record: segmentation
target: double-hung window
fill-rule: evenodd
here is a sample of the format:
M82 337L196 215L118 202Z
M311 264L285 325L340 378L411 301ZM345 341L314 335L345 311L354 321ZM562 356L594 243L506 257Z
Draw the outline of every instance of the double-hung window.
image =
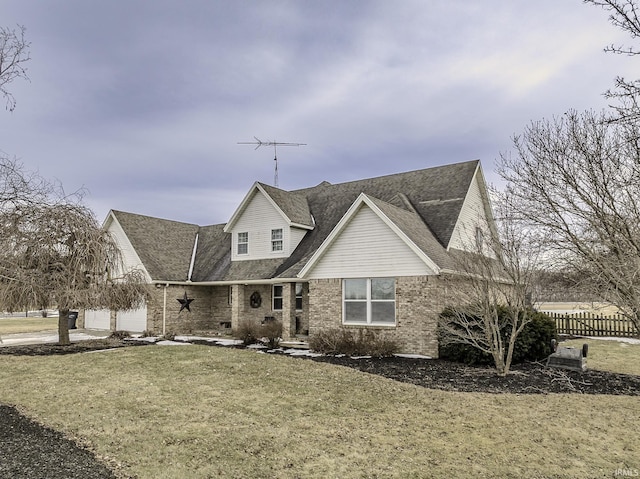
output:
M272 291L273 304L272 307L273 310L283 310L283 297L284 285L274 285ZM295 283L295 307L296 311L301 311L303 308L303 283Z
M283 251L283 229L271 229L271 252L278 252Z
M395 325L395 278L362 278L360 279L343 279L343 323L348 324L385 325Z
M303 309L303 283L296 283L295 286L295 307L296 311L302 311Z
M248 236L248 232L239 232L237 235L237 254L240 255L244 255L248 254L248 243L249 241Z
M272 294L272 310L278 311L283 309L283 285L273 285Z

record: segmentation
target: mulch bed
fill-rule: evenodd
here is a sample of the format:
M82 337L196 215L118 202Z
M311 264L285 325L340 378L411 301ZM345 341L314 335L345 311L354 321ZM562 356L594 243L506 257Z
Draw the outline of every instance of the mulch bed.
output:
M318 357L313 359L317 361L328 362L357 369L361 371L386 377L395 380L433 389L462 392L529 394L567 393L622 395L640 396L640 376L620 374L588 369L583 372L547 368L544 363L525 363L512 366L510 374L505 377L497 376L494 369L489 367L474 367L448 361L400 358L366 359L354 359L347 357Z
M97 461L94 455L74 442L64 437L61 433L39 424L23 416L13 407L0 404L0 477L16 479L53 478L84 479L88 478L103 479L115 479L116 475L103 464Z
M498 377L492 368L484 367L473 367L441 360L410 359L397 357L380 359L366 358L354 359L347 357L323 356L308 359L353 368L364 372L423 387L451 391L470 392L525 394L574 393L640 396L640 376L626 375L594 370L579 372L547 368L541 363L528 363L512 366L512 372L506 377ZM93 454L57 432L32 421L21 414L13 407L0 405L0 477L9 477L17 479L46 478L115 478L114 473L97 460ZM78 353L129 346L143 346L151 343L134 342L113 338L101 340L90 340L73 343L68 346L45 344L0 347L0 355L27 355L34 356Z

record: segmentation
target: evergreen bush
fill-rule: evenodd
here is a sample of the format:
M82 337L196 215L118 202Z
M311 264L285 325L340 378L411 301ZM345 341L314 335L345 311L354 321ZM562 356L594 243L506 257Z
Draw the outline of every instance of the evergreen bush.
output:
M552 352L551 339L558 339L554 321L546 314L531 310L526 313L532 316L531 321L526 325L516 339L512 361L512 365L528 361L539 361L549 356ZM471 365L493 365L494 362L492 356L468 344L454 343L445 344L440 340L439 354L440 358ZM440 314L443 319L452 318L454 314L461 314L451 309L447 309ZM502 330L503 341L507 344L511 328L507 324ZM501 322L507 323L505 307L499 307L499 315Z

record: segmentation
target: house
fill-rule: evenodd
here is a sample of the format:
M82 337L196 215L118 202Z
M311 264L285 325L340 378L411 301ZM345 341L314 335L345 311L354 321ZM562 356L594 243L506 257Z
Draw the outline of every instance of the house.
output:
M154 292L146 306L136 311L87 311L84 327L153 332L229 332L245 320L263 321L273 318L283 321L283 338L312 335L323 328L371 328L398 341L404 352L437 356L436 321L446 302L447 278L460 276L453 258L457 250L475 251L484 231L491 230L494 224L480 161L472 161L338 184L322 183L306 189L285 191L256 181L226 224L201 226L111 210L103 226L113 233L123 252L127 268L142 268Z

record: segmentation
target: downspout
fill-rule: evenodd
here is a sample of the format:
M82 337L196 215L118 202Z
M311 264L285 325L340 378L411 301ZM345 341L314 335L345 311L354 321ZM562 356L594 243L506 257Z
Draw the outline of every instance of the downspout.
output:
M163 291L163 304L162 335L165 336L166 334L166 318L167 292L168 284L164 284Z

